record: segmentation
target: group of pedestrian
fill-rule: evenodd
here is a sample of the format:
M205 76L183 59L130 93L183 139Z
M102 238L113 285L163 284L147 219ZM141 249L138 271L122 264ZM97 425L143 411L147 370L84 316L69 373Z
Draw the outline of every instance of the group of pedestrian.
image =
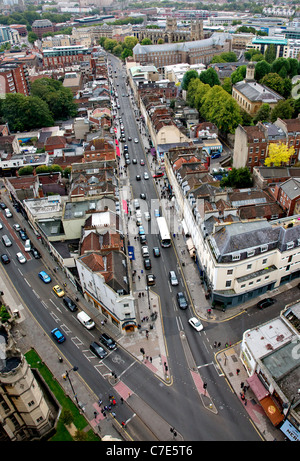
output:
M116 406L117 404L115 397L111 394L109 396L109 402L107 405L103 405L103 403L102 399L99 399L98 404L101 409L101 413L102 413L105 418L107 413L107 412L111 412L111 414L114 418L116 415L116 414L113 410L112 412L112 408ZM120 400L123 405L123 398L120 399ZM94 413L95 417L95 419L97 415L95 411Z
M245 382L241 382L241 386L242 392L240 392L240 396L242 401L243 401L245 406L247 405L247 400L245 396L246 393L250 386L248 384L248 386L243 383Z
M219 342L215 341L214 344L214 348L221 347L221 342Z

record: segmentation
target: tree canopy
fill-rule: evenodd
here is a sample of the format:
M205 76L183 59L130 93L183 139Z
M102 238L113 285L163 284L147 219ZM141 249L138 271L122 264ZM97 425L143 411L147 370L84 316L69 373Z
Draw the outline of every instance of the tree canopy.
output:
M45 101L51 113L54 120L62 120L71 117L75 116L77 113L77 107L73 99L73 95L70 89L63 86L62 82L49 78L42 78L34 81L31 86L31 94L38 97L44 101Z
M272 166L281 166L281 165L289 162L290 157L294 154L295 150L293 146L289 147L286 144L282 143L269 143L268 155L265 160L265 164L267 167Z
M223 177L223 178L220 183L221 188L222 187L229 187L238 188L251 187L252 185L252 179L251 174L248 168L247 167L237 168L232 168L231 172L230 170L227 177Z

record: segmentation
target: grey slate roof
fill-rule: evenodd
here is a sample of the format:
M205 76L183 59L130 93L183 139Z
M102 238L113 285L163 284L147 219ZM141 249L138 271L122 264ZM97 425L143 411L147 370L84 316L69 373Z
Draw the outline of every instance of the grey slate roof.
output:
M260 84L256 82L248 82L244 80L235 84L234 87L248 99L253 102L258 101L262 101L265 103L276 103L280 100L283 100L284 98L266 86Z

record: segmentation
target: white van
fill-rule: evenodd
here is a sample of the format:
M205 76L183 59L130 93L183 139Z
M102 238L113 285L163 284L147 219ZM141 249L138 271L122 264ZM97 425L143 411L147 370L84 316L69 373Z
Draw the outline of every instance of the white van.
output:
M83 311L82 311L77 314L77 318L87 329L91 329L95 327L95 324L91 318Z

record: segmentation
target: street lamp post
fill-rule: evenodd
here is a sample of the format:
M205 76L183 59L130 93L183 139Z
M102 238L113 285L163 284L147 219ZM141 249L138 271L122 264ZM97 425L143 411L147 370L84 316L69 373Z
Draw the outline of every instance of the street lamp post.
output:
M75 366L74 367L70 369L71 370L65 372L65 376L67 377L73 393L74 397L76 401L77 405L79 405L79 402L76 394L73 387L69 374L70 371L77 371L79 367Z

